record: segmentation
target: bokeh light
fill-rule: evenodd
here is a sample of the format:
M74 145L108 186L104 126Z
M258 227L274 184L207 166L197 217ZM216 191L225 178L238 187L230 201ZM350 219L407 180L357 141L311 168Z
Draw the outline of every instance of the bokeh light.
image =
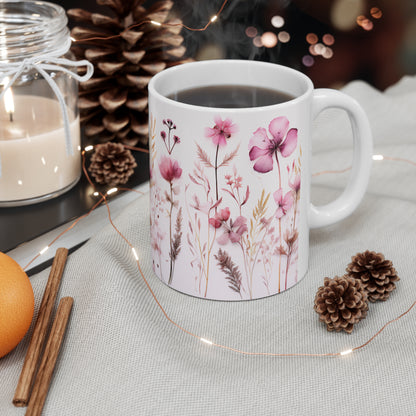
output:
M310 45L309 49L309 53L314 56L317 56L318 54L316 50L314 49L316 49L316 45L314 44L315 45Z
M359 26L362 26L363 22L367 20L369 20L363 15L359 15L358 17L357 15L356 22Z
M289 33L285 31L280 31L278 35L278 40L283 43L288 43L290 40L290 35Z
M314 33L308 33L306 37L307 42L312 45L316 44L318 41L318 36Z
M333 52L332 48L328 47L327 46L323 52L322 51L322 55L325 59L329 59L332 58L334 53Z
M365 0L335 0L331 7L330 14L330 18L332 23L335 28L339 30L346 31L352 30L355 26L356 22L356 17L364 12L365 8Z
M381 10L377 7L372 7L370 11L371 16L376 19L380 19L381 18L383 14Z
M372 22L368 19L366 19L362 24L362 28L367 31L371 31L373 28L374 27L373 22Z
M272 48L276 46L278 42L278 39L275 33L271 32L265 32L261 37L261 41L264 47L265 46L267 48Z
M257 35L258 32L256 28L252 26L250 26L245 29L245 33L248 37L253 38Z
M310 67L314 65L314 58L312 56L308 55L304 55L302 59L303 66Z
M276 15L272 17L271 22L272 26L277 27L275 28L280 28L284 26L285 22L285 21L283 17L278 15Z
M258 47L262 47L263 45L262 40L260 36L256 36L255 38L254 36L253 42L254 46Z
M318 44L314 45L314 50L317 55L322 55L325 51L326 47L321 43L316 43Z
M328 46L330 46L334 44L335 40L333 35L329 34L324 34L322 38L324 44Z

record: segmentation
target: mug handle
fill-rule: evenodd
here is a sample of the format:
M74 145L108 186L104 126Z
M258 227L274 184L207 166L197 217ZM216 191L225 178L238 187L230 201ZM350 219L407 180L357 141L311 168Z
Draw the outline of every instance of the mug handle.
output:
M337 108L345 110L349 116L352 128L353 138L353 159L350 177L347 185L342 194L335 200L325 205L320 206L316 206L311 203L309 213L309 224L310 228L316 228L332 224L343 219L352 213L359 204L365 193L369 179L372 161L372 135L368 119L364 111L357 101L349 96L336 90L328 89L317 89L314 91L312 115L314 118L325 109L330 108Z

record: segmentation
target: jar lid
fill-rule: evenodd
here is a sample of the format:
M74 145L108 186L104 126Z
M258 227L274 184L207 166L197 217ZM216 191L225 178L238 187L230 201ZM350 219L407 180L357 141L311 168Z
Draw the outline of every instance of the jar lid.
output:
M60 5L42 1L32 1L8 0L6 1L0 1L0 61L11 62L44 54L53 55L60 56L64 54L69 50L70 44L70 34L67 25L68 20L64 9Z

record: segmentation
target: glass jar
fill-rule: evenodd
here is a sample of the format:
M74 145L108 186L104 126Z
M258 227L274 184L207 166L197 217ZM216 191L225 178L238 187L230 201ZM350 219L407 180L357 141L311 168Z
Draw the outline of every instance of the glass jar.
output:
M81 175L81 162L80 125L78 107L78 83L76 74L68 70L72 58L69 50L71 43L65 10L61 6L51 3L39 1L19 1L7 0L0 2L0 95L0 136L0 207L24 205L43 201L58 196L75 186Z

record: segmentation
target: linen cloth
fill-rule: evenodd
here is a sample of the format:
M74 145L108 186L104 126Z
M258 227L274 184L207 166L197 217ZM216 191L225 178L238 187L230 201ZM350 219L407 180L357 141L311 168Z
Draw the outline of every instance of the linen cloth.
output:
M68 258L59 296L73 296L75 301L67 333L57 364L43 414L56 416L103 415L414 415L416 411L416 309L390 326L367 346L345 357L314 358L308 357L248 357L206 345L180 331L166 320L139 275L131 250L111 226L103 224L103 230ZM241 302L220 302L193 298L170 289L154 276L150 259L148 195L138 197L113 222L137 249L143 270L161 303L172 318L185 328L217 343L249 351L292 353L300 352L313 353L339 352L363 344L387 322L407 310L416 298L416 282L414 256L416 247L416 167L402 161L374 161L368 192L358 209L347 219L334 225L310 232L310 269L303 280L288 291L265 299ZM401 279L388 301L371 304L367 318L356 325L352 334L328 333L313 309L314 297L325 276L342 275L353 254L367 249L382 252L392 261ZM374 136L374 153L416 161L416 77L407 77L383 93L360 81L347 85L343 91L359 100L368 115ZM313 172L349 167L351 155L351 132L345 113L330 109L315 122ZM0 360L0 416L23 415L26 411L11 404L28 343L27 335L15 350ZM348 172L320 175L313 180L312 200L317 203L327 202L339 194L349 176ZM37 312L50 269L31 277L35 295Z

